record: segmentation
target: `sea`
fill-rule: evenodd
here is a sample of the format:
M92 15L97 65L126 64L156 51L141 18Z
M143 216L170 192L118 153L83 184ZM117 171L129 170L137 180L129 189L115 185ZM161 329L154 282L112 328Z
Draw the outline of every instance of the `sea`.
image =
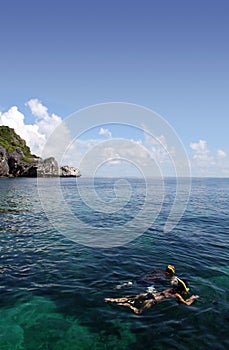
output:
M229 178L192 178L190 194L180 219L168 233L164 228L177 190L177 178L164 178L163 196L155 197L155 203L160 198L160 205L154 203L154 197L150 201L157 215L152 215L152 223L146 215L147 211L141 216L141 211L144 207L145 191L145 180L136 178L124 179L121 192L115 192L118 179L104 178L93 179L93 191L102 201L107 194L104 206L93 210L90 203L91 179L77 178L58 179L62 201L71 214L52 205L55 201L56 182L49 178L40 183L34 178L0 178L0 350L98 350L102 349L121 350L127 349L138 350L154 349L159 350L169 349L187 350L206 349L223 350L229 348L229 298ZM173 298L162 301L140 315L135 314L129 309L115 304L105 303L104 298L110 297L114 298L146 292L146 287L137 283L138 279L157 270L164 270L169 263L176 267L176 275L187 280L190 288L189 295L199 295L199 299L190 306L180 304ZM154 283L154 287L159 293L170 286L170 281L162 279ZM45 192L53 194L53 203L43 201ZM133 234L126 241L125 231L130 226ZM117 284L132 282L120 289L116 289ZM105 236L100 237L101 228L105 228ZM131 195L125 196L125 187ZM137 225L133 220L138 217ZM112 211L112 200L115 206Z

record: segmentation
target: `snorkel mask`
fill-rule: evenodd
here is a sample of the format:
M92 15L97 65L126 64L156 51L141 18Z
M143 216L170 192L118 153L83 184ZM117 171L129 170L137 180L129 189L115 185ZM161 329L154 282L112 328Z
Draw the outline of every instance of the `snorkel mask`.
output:
M176 286L177 286L179 281L178 277L174 276L171 280L171 285Z
M181 284L184 290L184 292L188 293L189 289L186 285L184 281L181 279L175 276L174 276L171 281L171 284L174 286L179 286L179 284Z

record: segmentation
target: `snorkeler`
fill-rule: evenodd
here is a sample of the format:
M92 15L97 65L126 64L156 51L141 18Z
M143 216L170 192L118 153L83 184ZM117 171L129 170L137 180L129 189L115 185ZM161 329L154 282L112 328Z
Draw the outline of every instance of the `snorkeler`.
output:
M151 272L151 273L147 275L142 277L136 281L138 284L142 284L144 286L148 287L154 283L162 281L166 279L172 279L175 275L175 268L174 266L169 264L164 271L159 270L155 270Z
M164 271L160 270L155 270L151 272L151 273L136 280L136 283L144 286L145 287L150 287L155 283L162 281L166 279L173 279L175 275L175 268L174 266L169 264ZM124 283L115 287L115 289L120 289L124 287L130 286L134 284L134 283L130 281L125 283Z
M165 290L162 292L150 293L152 292L137 294L139 295L134 296L119 298L104 298L105 302L117 303L118 305L127 307L131 309L135 314L140 314L146 309L150 309L154 305L160 302L164 299L171 298L176 298L178 302L183 303L187 305L191 305L195 300L200 297L197 295L193 295L189 298L185 300L184 297L188 292L189 290L187 281L180 279L176 277L173 282L173 287Z

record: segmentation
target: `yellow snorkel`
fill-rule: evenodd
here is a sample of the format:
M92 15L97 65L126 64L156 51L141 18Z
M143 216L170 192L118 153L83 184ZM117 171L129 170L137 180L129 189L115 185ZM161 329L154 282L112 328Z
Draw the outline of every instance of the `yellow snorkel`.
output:
M171 273L174 274L175 274L175 267L172 265L168 265L166 269L166 271Z
M183 285L184 288L186 293L188 293L189 289L186 285L184 281L178 278L177 278L179 282Z

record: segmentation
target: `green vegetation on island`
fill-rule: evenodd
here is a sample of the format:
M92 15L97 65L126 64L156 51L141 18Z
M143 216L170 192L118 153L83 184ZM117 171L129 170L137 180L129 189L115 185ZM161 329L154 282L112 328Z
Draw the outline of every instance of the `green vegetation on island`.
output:
M24 156L23 157L23 161L30 163L32 162L34 158L39 158L39 157L31 153L30 148L27 146L25 141L11 128L7 126L0 126L0 146L1 146L5 148L7 152L11 153L15 151L20 148L20 149Z

